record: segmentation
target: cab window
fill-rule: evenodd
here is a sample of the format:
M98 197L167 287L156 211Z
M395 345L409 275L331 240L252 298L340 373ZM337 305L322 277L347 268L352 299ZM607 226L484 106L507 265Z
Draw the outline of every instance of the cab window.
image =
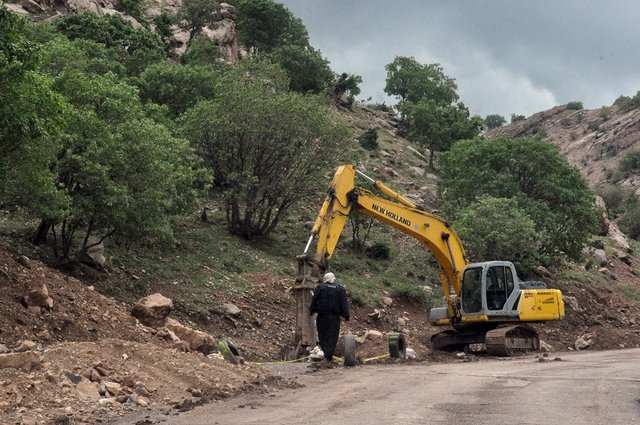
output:
M489 310L501 310L506 302L507 298L508 284L505 266L492 266L487 270L486 287L487 306ZM511 290L513 290L513 278L511 275Z
M514 282L513 275L512 271L510 267L505 267L506 276L507 290L507 298L509 297L512 292L514 288Z
M482 288L481 284L482 280L482 268L473 268L465 270L462 281L462 308L465 313L476 313L481 311L482 307Z

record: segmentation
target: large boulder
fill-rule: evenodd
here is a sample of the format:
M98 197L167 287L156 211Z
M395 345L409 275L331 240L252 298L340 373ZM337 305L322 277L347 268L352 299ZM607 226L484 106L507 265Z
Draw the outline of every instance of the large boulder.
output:
M174 320L169 318L166 321L164 325L167 329L173 332L183 342L188 343L190 350L199 351L206 355L218 350L217 349L218 345L216 340L210 335L202 331L195 330L189 327L185 326Z
M142 323L148 326L155 327L163 326L166 319L173 309L173 301L159 293L156 293L140 299L132 308L131 314L138 319Z

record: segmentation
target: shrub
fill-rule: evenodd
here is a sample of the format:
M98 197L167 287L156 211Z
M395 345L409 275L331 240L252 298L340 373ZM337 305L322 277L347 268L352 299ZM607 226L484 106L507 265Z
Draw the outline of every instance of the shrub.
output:
M370 258L378 260L385 260L390 258L390 250L389 246L384 243L377 242L379 243L375 243L366 249L366 255Z
M292 93L273 92L264 81L247 81L243 72L228 72L219 98L214 101L202 101L185 113L182 121L183 133L190 140L214 175L213 185L224 197L227 224L230 231L248 239L267 237L286 215L289 209L305 195L325 185L323 177L326 170L333 168L349 134L345 125L335 119L319 99Z
M627 175L636 174L640 171L640 150L636 150L626 153L619 163L619 170Z
M583 104L581 101L571 101L573 102L569 102L566 107L569 110L580 110L584 109Z
M634 239L640 239L640 204L636 200L635 204L631 206L629 210L621 217L619 221L620 229L628 236Z
M635 200L635 194L633 190L629 188L625 188L618 185L607 185L598 189L597 192L603 199L605 203L609 217L615 219L625 213L629 209L629 205L633 204Z
M640 91L633 98L626 96L622 96L618 97L614 103L615 106L618 106L621 112L626 112L636 108L640 105Z
M366 106L374 110L376 110L386 112L391 114L395 114L395 112L391 106L386 105L385 101L382 103L368 103Z
M589 246L592 247L596 249L603 249L605 248L604 244L601 240L597 239L595 239L589 242Z
M609 117L611 112L611 108L609 107L604 106L600 108L599 113L599 117L603 119L603 120L607 120Z
M597 122L593 121L591 122L589 122L587 128L589 129L587 130L593 131L595 132L599 130L600 126L601 125Z
M361 135L358 139L359 143L364 149L372 151L379 149L377 130L376 128L370 128Z
M527 118L523 115L521 115L511 114L511 123L514 123L518 122L523 121Z

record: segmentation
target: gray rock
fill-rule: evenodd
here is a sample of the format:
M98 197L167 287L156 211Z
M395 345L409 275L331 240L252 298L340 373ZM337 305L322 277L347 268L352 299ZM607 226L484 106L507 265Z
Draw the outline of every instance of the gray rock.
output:
M608 263L608 259L604 250L602 249L594 249L592 253L591 254L593 258L595 263L600 267L605 267Z
M553 347L549 344L542 340L540 340L540 351L547 352L553 351Z
M221 306L221 308L224 313L234 316L238 316L241 312L240 308L239 308L235 305L231 303L226 303Z
M30 269L32 268L30 259L28 257L24 256L19 256L16 260L19 264L28 269Z
M423 168L415 166L410 167L410 169L414 174L419 176L423 176L427 173L426 172Z
M9 352L9 351L6 345L2 344L0 344L0 354L5 354Z
M550 278L551 276L551 274L546 267L542 266L538 266L537 268L537 272L540 276Z
M569 305L574 311L578 312L582 311L581 310L579 306L577 298L572 296L564 295L562 296L564 303Z
M574 342L574 348L579 351L588 348L591 344L592 341L581 336Z
M94 237L89 237L85 245L81 251L79 257L80 261L90 265L99 269L104 269L107 263L106 258L104 252L104 244Z

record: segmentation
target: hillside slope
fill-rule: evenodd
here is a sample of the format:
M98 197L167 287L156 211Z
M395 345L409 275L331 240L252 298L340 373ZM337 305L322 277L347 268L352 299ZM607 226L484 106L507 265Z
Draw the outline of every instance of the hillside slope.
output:
M557 146L570 163L577 167L585 179L594 187L608 182L612 173L616 171L621 158L629 152L640 149L640 108L624 112L615 106L592 110L569 110L564 104L535 114L522 121L504 126L488 132L485 136L492 138L501 135L516 137L538 135ZM640 180L636 175L622 180L619 184L631 187L640 195Z

